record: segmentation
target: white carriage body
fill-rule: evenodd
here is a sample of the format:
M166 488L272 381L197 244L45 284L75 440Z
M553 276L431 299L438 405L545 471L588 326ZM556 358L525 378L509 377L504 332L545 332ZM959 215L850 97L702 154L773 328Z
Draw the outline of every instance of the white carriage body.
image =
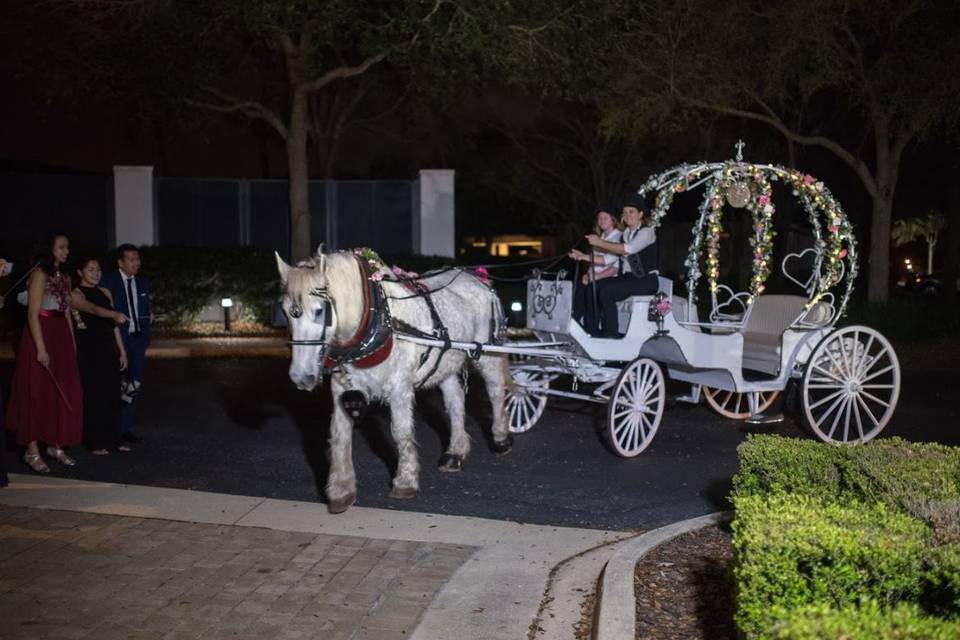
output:
M551 342L566 341L574 346L576 354L602 367L609 363L620 363L647 356L666 367L671 378L734 392L782 390L791 376L799 376L799 366L806 362L813 348L830 329L831 324L805 321L814 314L805 311L806 298L799 296L760 296L748 308L742 323L699 323L696 306L683 297L672 296L672 280L660 276L660 291L672 298L672 311L663 318L662 333L658 333L657 322L651 319L650 306L655 300L654 296L634 296L619 303L620 330L625 337L614 339L590 336L572 317L572 283L568 281L544 281L536 278L528 281L527 328L533 330L540 338ZM588 381L597 381L596 367L587 367L579 360L568 372L576 376L583 366ZM766 374L762 379L744 378L744 368ZM814 308L823 321L830 316L820 308ZM611 379L620 370L620 366L608 368Z

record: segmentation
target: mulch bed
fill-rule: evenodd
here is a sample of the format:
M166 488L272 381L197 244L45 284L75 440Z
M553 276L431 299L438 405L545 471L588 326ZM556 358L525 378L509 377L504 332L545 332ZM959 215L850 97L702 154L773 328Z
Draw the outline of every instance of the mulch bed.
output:
M637 564L635 575L635 588L637 600L637 617L636 638L647 640L667 639L672 640L724 640L736 638L733 616L733 582L730 570L733 553L730 532L723 528L712 526L680 536L656 548Z

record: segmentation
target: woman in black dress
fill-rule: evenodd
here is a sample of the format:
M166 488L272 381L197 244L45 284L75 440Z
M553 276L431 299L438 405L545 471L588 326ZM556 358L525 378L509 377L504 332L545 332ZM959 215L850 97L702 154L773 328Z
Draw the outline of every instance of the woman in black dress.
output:
M120 443L120 391L121 373L126 367L127 361L122 339L117 325L126 321L126 316L114 310L109 290L98 286L102 273L98 259L88 258L82 262L78 273L80 280L71 295L71 304L74 314L78 360L84 400L84 412L83 442L94 455L106 455L112 447L122 451L130 451L129 447Z

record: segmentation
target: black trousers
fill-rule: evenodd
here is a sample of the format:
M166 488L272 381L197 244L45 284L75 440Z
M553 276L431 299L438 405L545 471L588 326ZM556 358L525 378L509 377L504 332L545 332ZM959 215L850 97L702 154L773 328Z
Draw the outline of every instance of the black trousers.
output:
M591 281L586 286L578 280L574 284L574 291L572 311L573 318L584 326L588 322L587 318L592 318L594 323L597 323L598 311L598 300L595 305L595 292L596 282Z
M585 322L585 327L590 334L614 338L619 336L617 302L636 295L651 295L657 292L659 285L658 275L651 273L639 278L627 273L611 278L600 280L597 284L597 294L599 299L602 327L602 334L599 326L588 326Z

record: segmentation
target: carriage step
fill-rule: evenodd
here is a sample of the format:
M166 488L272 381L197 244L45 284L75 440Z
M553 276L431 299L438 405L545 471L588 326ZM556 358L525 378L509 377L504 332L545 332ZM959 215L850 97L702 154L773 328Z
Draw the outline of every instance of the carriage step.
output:
M784 415L780 413L764 414L766 413L756 413L745 419L744 422L753 425L763 425L781 423L784 419Z

